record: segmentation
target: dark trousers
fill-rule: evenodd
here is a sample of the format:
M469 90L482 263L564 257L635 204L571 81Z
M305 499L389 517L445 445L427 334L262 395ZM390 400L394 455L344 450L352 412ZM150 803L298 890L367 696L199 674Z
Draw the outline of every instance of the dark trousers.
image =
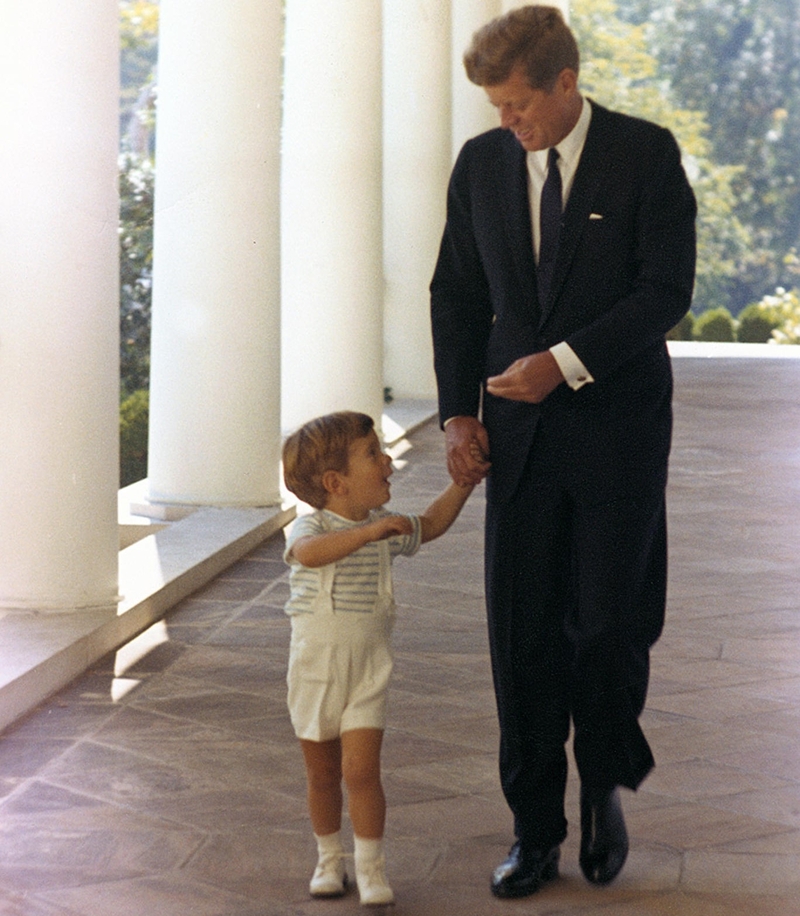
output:
M490 647L501 734L500 765L503 792L514 815L516 836L536 847L549 848L566 837L564 798L567 775L566 743L572 725L576 761L582 785L599 791L619 784L635 790L653 766L653 756L638 721L645 703L649 673L649 651L663 627L666 590L666 528L664 500L666 455L660 467L593 467L575 454L575 441L559 423L544 425L537 435L524 477L514 498L498 505L488 493L486 524L486 583Z

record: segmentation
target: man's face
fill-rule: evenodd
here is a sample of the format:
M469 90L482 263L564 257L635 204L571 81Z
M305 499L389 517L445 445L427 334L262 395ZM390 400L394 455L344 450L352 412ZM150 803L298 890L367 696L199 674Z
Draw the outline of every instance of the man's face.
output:
M522 68L514 68L506 82L484 87L490 102L499 110L501 127L511 130L524 149L528 151L547 149L559 143L574 127L580 113L580 96L577 89L577 77L572 70L566 69L561 72L551 92L531 88Z

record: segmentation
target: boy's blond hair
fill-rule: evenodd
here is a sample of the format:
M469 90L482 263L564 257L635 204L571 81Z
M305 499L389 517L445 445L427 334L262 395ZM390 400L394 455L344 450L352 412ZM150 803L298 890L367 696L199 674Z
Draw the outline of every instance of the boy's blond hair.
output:
M350 411L341 411L316 418L306 423L286 439L283 448L283 473L286 487L302 500L316 509L324 508L328 500L328 493L321 480L325 472L330 470L347 473L349 449L353 442L368 435L374 428L374 420L366 414Z

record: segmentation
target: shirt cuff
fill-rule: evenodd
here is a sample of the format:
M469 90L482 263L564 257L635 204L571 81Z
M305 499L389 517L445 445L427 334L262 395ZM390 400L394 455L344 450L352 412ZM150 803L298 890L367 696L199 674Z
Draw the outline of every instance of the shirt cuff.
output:
M572 390L578 390L586 384L594 382L594 379L569 345L564 341L550 348L551 353L555 359L567 383Z

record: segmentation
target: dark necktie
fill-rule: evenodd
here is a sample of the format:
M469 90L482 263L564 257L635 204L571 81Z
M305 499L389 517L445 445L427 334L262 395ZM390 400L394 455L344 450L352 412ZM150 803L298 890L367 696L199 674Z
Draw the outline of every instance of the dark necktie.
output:
M543 306L547 299L558 247L562 212L562 189L561 176L557 162L559 155L555 148L550 148L548 154L548 174L541 193L540 210L540 246L537 274L539 303Z

